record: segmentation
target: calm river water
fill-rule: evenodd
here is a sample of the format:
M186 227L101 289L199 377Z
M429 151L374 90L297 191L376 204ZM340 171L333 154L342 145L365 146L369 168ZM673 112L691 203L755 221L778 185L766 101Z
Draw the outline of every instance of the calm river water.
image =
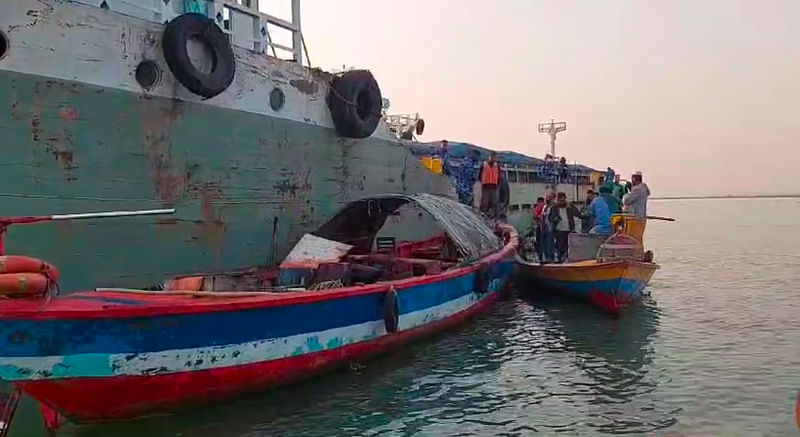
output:
M677 223L649 222L645 238L661 267L650 284L651 298L640 308L616 320L577 304L524 298L524 284L517 286L518 296L500 303L487 314L458 329L392 355L297 386L223 405L124 424L63 428L59 436L221 436L225 437L371 435L467 436L472 435L592 435L621 434L662 436L672 434L795 436L799 434L792 410L800 379L800 199L650 201L650 213L676 217ZM36 411L26 402L11 437L42 436Z

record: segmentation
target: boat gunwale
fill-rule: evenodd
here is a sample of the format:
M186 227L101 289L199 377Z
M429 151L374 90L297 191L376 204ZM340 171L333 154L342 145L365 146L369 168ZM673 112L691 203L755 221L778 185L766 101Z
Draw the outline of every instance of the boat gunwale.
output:
M499 228L508 236L508 240L502 248L468 265L454 268L435 275L426 275L390 281L384 281L373 284L351 286L333 290L286 292L263 292L263 296L232 297L203 297L186 294L149 292L145 290L132 290L131 294L123 291L103 291L102 287L94 291L81 291L58 298L54 301L85 297L135 300L143 305L129 306L99 306L94 308L54 309L48 308L48 303L35 302L36 309L26 308L3 310L0 316L0 320L24 319L29 320L76 319L110 319L140 317L148 317L248 310L306 304L386 292L391 289L399 290L446 281L471 274L479 270L482 265L497 263L517 251L519 237L517 232L511 225L499 224ZM0 309L7 303L17 303L11 300L0 302Z
M634 267L656 270L660 269L660 265L656 263L639 261L626 259L618 260L597 262L593 264L586 262L595 260L585 260L573 262L559 263L536 263L520 259L516 262L525 268L539 270L544 269L548 270L553 269L568 269L572 270L579 269L597 269L621 267L627 268Z

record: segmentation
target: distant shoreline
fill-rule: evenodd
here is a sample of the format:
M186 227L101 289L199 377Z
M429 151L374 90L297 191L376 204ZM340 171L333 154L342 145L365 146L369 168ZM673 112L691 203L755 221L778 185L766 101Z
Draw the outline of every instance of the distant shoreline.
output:
M654 197L649 198L652 200L688 200L711 199L752 199L775 198L800 198L800 194L773 194L769 195L765 194L766 195L733 195L701 196L676 196Z

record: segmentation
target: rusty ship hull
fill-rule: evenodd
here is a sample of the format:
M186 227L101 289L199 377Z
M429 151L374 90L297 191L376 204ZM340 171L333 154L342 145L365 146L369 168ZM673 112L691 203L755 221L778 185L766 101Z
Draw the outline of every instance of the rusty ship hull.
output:
M169 218L119 220L112 223L90 221L16 228L7 236L7 246L18 254L35 254L57 265L65 273L61 285L64 290L98 286L143 287L167 276L191 271L228 269L250 264L270 264L281 259L303 234L311 231L343 204L354 199L386 192L404 193L427 192L454 197L450 180L425 168L382 122L370 137L362 139L343 138L335 130L326 103L331 75L267 55L257 45L233 44L237 73L229 89L209 99L190 93L171 75L160 44L165 21L179 10L129 9L135 0L103 2L104 8L81 1L19 0L0 4L0 33L7 46L0 60L0 147L3 156L0 174L0 201L4 215L29 215L175 206L177 214ZM156 85L144 89L134 73L144 60L160 67ZM269 98L278 89L284 102Z

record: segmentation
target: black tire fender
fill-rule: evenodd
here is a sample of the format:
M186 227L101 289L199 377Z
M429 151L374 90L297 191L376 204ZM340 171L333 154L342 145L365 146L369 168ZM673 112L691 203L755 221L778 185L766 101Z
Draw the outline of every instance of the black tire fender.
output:
M383 315L385 327L387 333L396 333L398 330L399 322L397 293L394 287L392 287L384 294L383 305Z
M487 264L481 264L475 275L474 290L478 295L482 295L488 292L489 284L489 269Z
M327 99L327 103L336 129L340 136L359 139L368 137L373 134L381 119L382 97L378 84L371 72L367 70L352 70L332 79Z
M162 48L166 62L176 79L190 91L205 98L211 98L225 91L233 81L235 73L235 58L227 35L217 26L215 22L204 15L196 13L188 13L179 16L168 23L164 31L162 39ZM190 60L186 42L194 38L207 45L213 57L211 71L207 73L200 71Z

